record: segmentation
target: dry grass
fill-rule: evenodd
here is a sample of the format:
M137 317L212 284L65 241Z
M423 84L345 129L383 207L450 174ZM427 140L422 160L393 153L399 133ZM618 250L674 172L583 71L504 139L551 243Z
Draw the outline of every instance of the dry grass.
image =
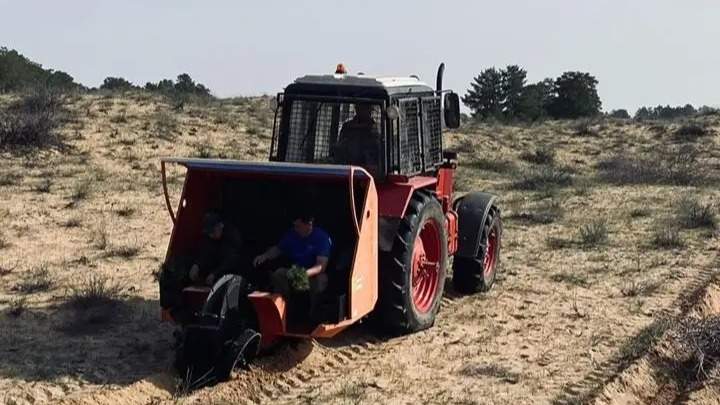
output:
M52 180L48 178L41 180L32 187L32 191L39 193L49 193L51 190L52 184Z
M106 253L106 257L119 257L125 259L130 259L136 256L141 250L139 245L135 244L128 244L124 245L111 246L110 248Z
M516 190L531 191L537 191L546 192L561 187L566 187L572 185L573 181L573 177L571 173L564 169L551 166L542 166L528 169L523 172L516 181L512 183L511 188Z
M652 233L651 245L659 249L675 249L682 248L686 245L680 234L679 230L675 228L672 224L661 223L656 225Z
M96 275L88 278L81 284L70 288L69 293L67 297L66 304L75 309L83 310L114 303L120 299L124 289L123 285L113 281L106 276Z
M548 147L544 146L538 148L531 152L524 152L519 155L519 158L528 162L536 164L551 165L555 163L556 151Z
M507 219L519 220L531 224L548 224L553 223L562 218L565 212L560 201L552 200L543 200L538 204L522 209L517 210L504 217Z
M93 189L93 180L89 177L84 177L79 180L73 185L70 196L71 202L75 204L83 200L87 199L90 195Z
M17 318L21 316L25 312L27 308L27 297L20 297L18 298L14 298L10 301L6 310L7 315L13 318Z
M7 248L10 246L11 246L11 244L6 236L1 232L0 233L0 250Z
M598 245L605 244L608 240L609 231L608 230L607 220L603 219L597 219L587 224L583 224L578 231L580 242L584 247L593 247Z
M54 284L50 274L49 268L47 264L42 264L33 268L25 274L24 279L22 280L13 287L13 290L25 294L31 294L40 292L44 292L52 288Z
M681 225L686 228L709 228L714 229L716 226L716 210L714 205L710 203L705 204L692 197L685 197L677 203L676 214L676 218Z
M620 185L653 184L688 185L701 184L707 180L703 171L697 170L700 166L698 150L691 146L683 146L674 148L662 149L652 154L629 156L624 153L617 154L613 157L603 160L597 164L600 179L612 183Z

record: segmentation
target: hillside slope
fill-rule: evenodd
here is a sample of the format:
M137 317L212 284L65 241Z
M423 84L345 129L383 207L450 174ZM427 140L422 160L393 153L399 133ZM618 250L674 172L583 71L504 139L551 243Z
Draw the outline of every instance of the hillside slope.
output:
M360 326L336 341L300 344L260 360L251 372L236 375L233 381L189 395L183 402L257 401L353 403L425 401L431 403L569 403L596 397L605 385L635 361L664 333L663 319L681 314L689 292L703 287L717 270L718 231L698 218L697 209L718 201L717 180L720 176L720 116L698 117L697 121L708 133L698 136L683 135L684 123L635 123L630 121L552 122L527 126L478 125L447 134L446 147L460 151L458 191L484 190L499 194L505 228L500 277L492 292L470 297L447 296L435 328L410 336L387 340L375 338ZM171 226L160 187L159 158L163 156L225 157L252 160L267 159L270 141L271 114L264 99L240 99L175 110L161 98L132 93L125 95L87 95L68 100L72 114L61 130L66 147L25 155L2 152L0 170L0 351L0 403L56 402L62 398L71 403L145 403L173 399L173 377L167 373L171 359L171 326L158 322L158 293L154 276L163 260ZM74 299L92 280L117 294L112 302L84 307ZM177 171L170 175L171 194L177 197L184 173Z

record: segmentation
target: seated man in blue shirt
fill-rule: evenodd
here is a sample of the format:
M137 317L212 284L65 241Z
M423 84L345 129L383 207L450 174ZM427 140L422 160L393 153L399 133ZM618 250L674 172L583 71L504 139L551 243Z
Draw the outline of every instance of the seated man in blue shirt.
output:
M321 228L314 226L314 217L307 213L301 213L293 222L293 228L286 232L278 244L270 248L262 254L256 257L253 261L254 266L258 267L280 258L286 263L299 266L306 269L310 286L310 291L314 296L327 289L328 279L325 272L330 254L332 244L330 236ZM287 277L288 267L282 265L273 272L271 279L275 290L286 296L289 291Z

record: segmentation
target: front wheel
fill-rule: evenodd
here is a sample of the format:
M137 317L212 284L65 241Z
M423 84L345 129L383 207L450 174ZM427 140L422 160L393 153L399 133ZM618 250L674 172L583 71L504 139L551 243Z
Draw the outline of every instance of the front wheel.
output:
M481 237L481 245L478 253L478 257L473 258L455 257L453 265L453 286L456 291L465 294L470 294L478 292L484 292L490 290L495 282L500 256L500 252L502 229L502 225L500 217L500 212L497 207L492 206L489 211L483 225Z
M400 223L391 251L381 256L380 282L381 287L376 317L385 330L395 333L406 333L418 331L432 326L439 308L444 288L447 266L447 237L444 214L438 201L429 192L417 192L412 198L408 206L405 216Z

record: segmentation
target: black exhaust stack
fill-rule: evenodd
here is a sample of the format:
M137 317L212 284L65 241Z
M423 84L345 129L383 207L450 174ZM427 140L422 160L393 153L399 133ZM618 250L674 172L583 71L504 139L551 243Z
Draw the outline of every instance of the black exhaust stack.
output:
M439 65L437 74L436 85L436 92L437 96L440 96L443 90L442 85L443 78L445 66L444 62Z

